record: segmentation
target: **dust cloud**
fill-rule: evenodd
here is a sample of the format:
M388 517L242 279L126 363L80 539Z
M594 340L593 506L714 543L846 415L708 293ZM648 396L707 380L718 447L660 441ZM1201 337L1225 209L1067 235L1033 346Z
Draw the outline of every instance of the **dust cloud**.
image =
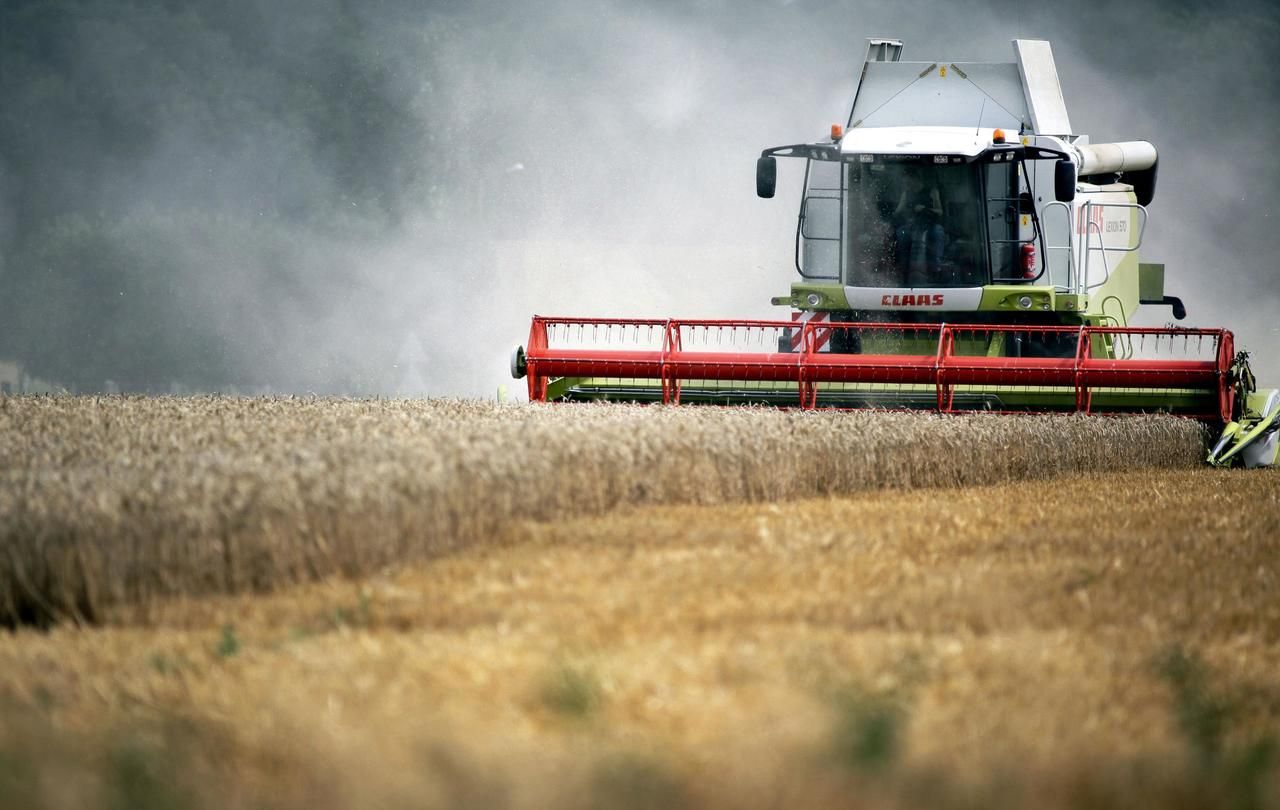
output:
M120 0L42 3L5 0L0 11L0 360L17 362L27 375L72 390L216 390L487 397L508 385L507 353L525 339L531 314L773 317L769 299L789 288L801 166L783 162L777 199L754 197L753 160L763 147L819 138L847 109L868 36L902 37L908 60L1006 61L1015 36L1051 39L1075 129L1096 140L1149 139L1161 150L1160 181L1142 256L1168 265L1168 291L1186 299L1192 324L1235 328L1264 382L1280 383L1279 283L1267 258L1277 255L1277 166L1265 145L1276 119L1277 85L1265 58L1280 33L1280 18L1269 4L1098 4L1094 9L918 2L553 2L543 3L283 2L125 3ZM1168 311L1151 310L1145 322L1164 323Z

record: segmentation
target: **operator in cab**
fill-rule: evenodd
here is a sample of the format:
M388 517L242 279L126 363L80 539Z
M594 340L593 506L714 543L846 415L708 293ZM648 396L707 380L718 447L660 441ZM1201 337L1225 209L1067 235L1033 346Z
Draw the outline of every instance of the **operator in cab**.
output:
M902 191L893 214L894 220L897 224L895 245L897 268L907 286L916 287L934 286L938 283L946 236L942 223L943 207L936 177L931 167L905 166Z

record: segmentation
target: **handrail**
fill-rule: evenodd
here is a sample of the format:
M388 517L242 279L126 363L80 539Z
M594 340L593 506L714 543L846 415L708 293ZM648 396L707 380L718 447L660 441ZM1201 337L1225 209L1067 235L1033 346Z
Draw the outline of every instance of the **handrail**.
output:
M1106 284L1110 278L1110 272L1106 254L1109 251L1130 253L1139 250L1143 241L1149 216L1144 206L1134 203L1099 203L1088 201L1081 206L1079 220L1085 224L1086 235L1083 262L1083 271L1080 276L1080 289L1078 293L1083 294ZM1125 247L1107 247L1104 241L1104 233L1098 223L1093 222L1091 212L1094 207L1101 209L1110 207L1136 209L1141 215L1136 244ZM1093 251L1101 251L1104 270L1106 274L1103 280L1096 284L1088 284L1090 260ZM1093 246L1092 238L1095 228L1098 235L1099 246Z
M1044 224L1045 242L1045 264L1049 265L1049 252L1056 250L1067 250L1067 282L1064 286L1068 291L1073 290L1073 282L1077 277L1076 269L1074 237L1075 223L1072 216L1072 208L1069 204L1054 200L1045 205L1042 220ZM1053 208L1059 208L1063 210L1066 221L1067 245L1052 245L1048 243L1048 211Z

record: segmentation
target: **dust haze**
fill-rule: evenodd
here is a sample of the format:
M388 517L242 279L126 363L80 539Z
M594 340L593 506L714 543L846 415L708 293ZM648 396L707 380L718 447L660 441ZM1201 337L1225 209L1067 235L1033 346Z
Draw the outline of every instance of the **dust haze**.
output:
M525 339L531 314L777 317L768 300L789 286L801 167L783 162L777 199L754 197L754 158L766 146L816 139L845 115L868 35L901 37L908 60L1009 61L1015 36L1051 40L1074 128L1098 141L1149 139L1161 150L1159 185L1142 255L1167 264L1168 291L1187 300L1189 325L1226 326L1251 350L1262 382L1280 384L1280 287L1271 258L1280 254L1276 161L1269 155L1278 94L1269 52L1280 37L1280 17L1270 4L1130 3L1056 9L1015 3L655 2L546 3L278 2L1 1L0 6L0 360L53 387L79 391L233 391L490 397L507 385L507 352ZM1168 310L1148 309L1143 323L1165 323Z

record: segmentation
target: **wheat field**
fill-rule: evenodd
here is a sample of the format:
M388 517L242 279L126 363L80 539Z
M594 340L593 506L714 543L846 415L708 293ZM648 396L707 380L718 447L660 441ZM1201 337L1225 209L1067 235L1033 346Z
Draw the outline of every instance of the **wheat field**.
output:
M12 400L3 401L3 523L7 587L11 618L42 616L45 625L0 632L0 807L329 808L1252 807L1280 807L1280 474L1202 468L1203 430L1185 420L969 417L648 408L498 406L475 403L188 399Z
M901 413L810 413L779 410L507 405L452 401L352 401L319 399L2 397L0 406L0 592L0 620L13 624L69 619L94 623L115 607L144 607L165 596L256 591L338 575L357 576L477 544L498 542L516 519L561 520L630 505L775 501L878 489L975 485L1088 471L1195 466L1204 454L1205 435L1197 423L1169 418L946 417Z

